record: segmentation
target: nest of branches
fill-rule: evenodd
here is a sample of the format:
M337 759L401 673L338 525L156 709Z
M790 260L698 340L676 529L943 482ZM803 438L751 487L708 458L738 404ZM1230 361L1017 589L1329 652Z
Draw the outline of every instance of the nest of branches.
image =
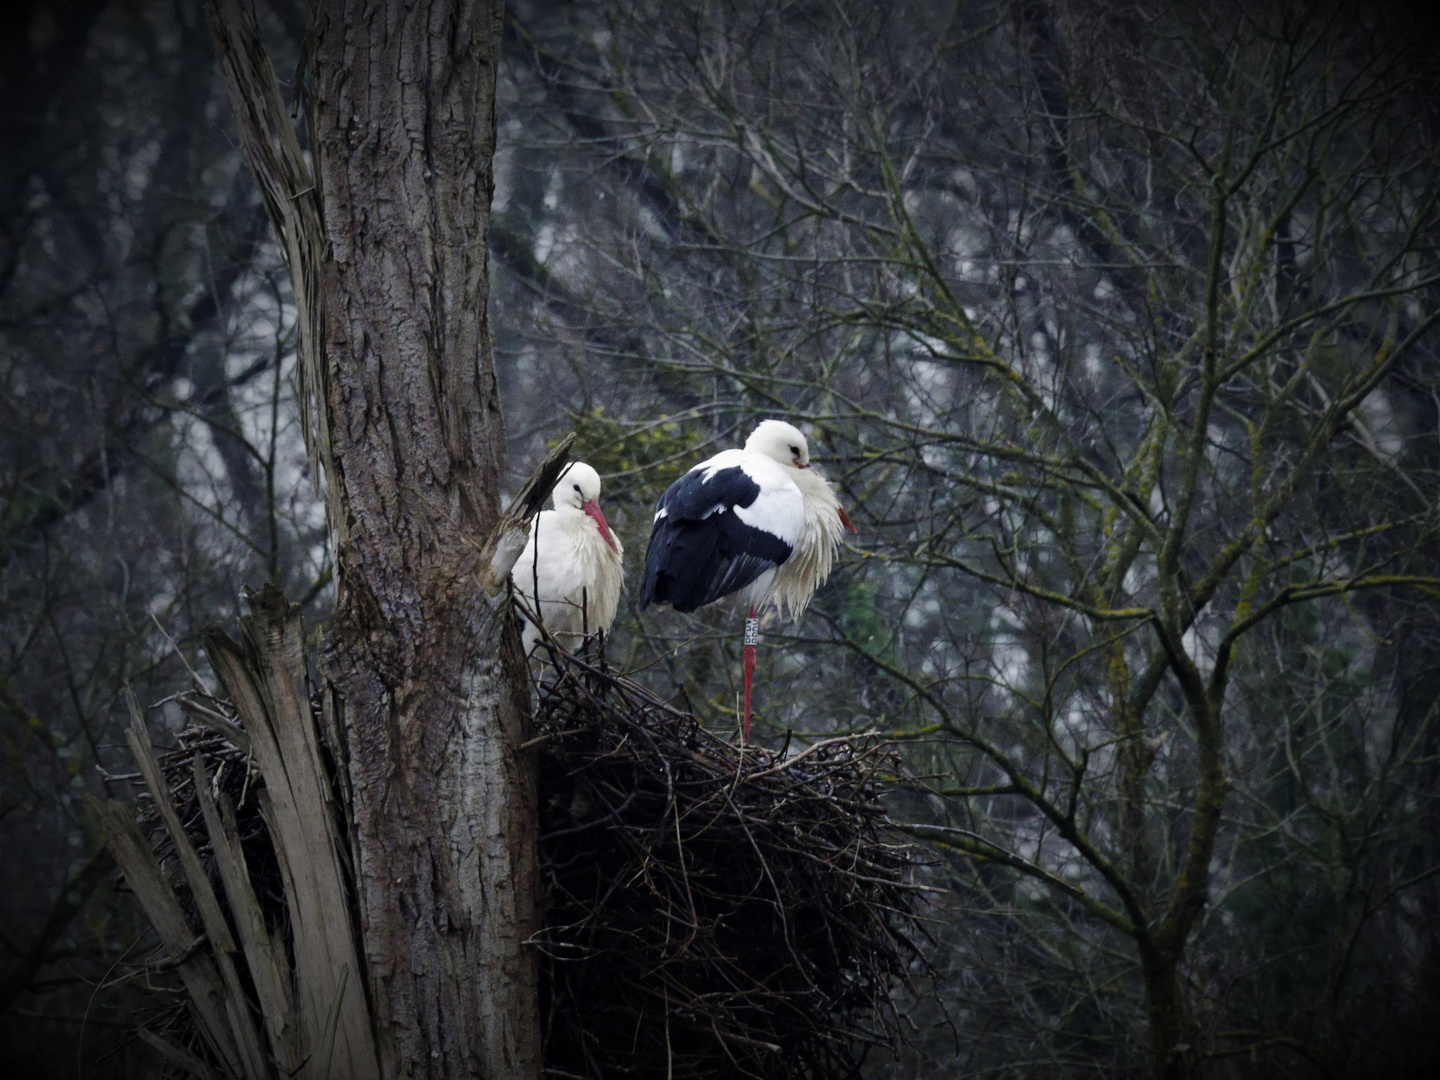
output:
M581 658L557 653L538 686L537 737L540 743L541 861L549 907L540 935L547 1070L561 1076L836 1078L856 1076L867 1048L900 1038L891 994L918 955L913 946L916 850L891 835L880 799L883 775L894 775L890 751L875 738L840 738L776 751L729 742L637 685Z
M540 859L548 908L534 943L540 953L546 1075L559 1077L832 1078L856 1077L867 1049L900 1039L891 994L920 955L914 947L917 851L891 835L879 796L893 763L885 745L875 738L839 738L778 751L739 746L602 665L557 650L537 685L536 731L526 748L537 755L541 808ZM216 894L222 885L196 782L205 782L212 816L220 804L270 933L289 950L289 914L281 869L266 821L264 783L249 761L248 740L229 703L196 691L178 698L191 720L168 751L151 748L137 717L131 746L149 766ZM156 800L144 795L139 824L190 926L201 924L196 895ZM140 1036L171 1059L205 1050L177 987L177 1006L153 1016ZM187 957L172 955L133 968L158 984Z

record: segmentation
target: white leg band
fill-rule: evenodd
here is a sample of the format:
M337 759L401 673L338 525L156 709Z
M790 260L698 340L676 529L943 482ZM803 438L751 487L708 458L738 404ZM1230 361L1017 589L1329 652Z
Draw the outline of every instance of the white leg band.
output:
M754 617L746 619L744 638L744 645L749 646L754 646L758 645L759 636L758 631L759 619Z

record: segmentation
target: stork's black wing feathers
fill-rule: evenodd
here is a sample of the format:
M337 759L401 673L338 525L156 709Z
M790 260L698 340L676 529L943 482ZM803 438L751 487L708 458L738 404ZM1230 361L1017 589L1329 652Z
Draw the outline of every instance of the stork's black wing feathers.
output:
M701 521L663 519L655 524L647 554L645 579L641 599L642 608L653 602L666 602L686 613L742 588L789 557L791 548L772 535L745 525L730 511L720 511Z
M760 493L760 486L738 466L708 472L704 468L692 470L670 487L661 498L648 549L640 605L642 609L653 602L665 602L687 613L747 586L766 571L789 559L792 547L779 537L741 521L734 512L736 507L749 507Z

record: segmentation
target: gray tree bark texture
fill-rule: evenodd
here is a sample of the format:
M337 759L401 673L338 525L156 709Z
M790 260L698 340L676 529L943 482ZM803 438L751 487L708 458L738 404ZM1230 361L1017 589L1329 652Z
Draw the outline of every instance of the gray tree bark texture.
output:
M353 862L364 988L383 1076L531 1080L540 1070L535 961L525 943L535 929L537 886L534 772L518 754L528 716L527 674L503 585L532 511L562 465L558 446L504 516L498 513L505 441L488 319L488 237L495 135L495 77L503 20L500 0L322 0L305 44L315 83L310 104L311 162L306 162L268 61L237 0L218 0L210 18L240 137L290 269L301 341L298 381L308 451L323 479L338 581L337 611L324 649L326 727L334 741Z
M502 597L485 597L467 569L474 561L473 536L484 536L498 520L504 437L488 315L488 235L495 133L495 75L503 20L500 0L331 0L318 6L314 28L314 157L327 252L321 270L326 478L339 581L338 609L325 651L326 673L343 704L361 935L384 1076L516 1078L539 1076L535 964L524 943L534 929L536 887L534 778L517 754L528 712L524 669Z
M536 890L534 780L516 753L528 712L524 668L500 598L486 598L466 569L475 560L471 537L484 535L496 521L505 442L488 323L488 239L495 131L495 67L502 29L499 0L435 0L407 5L383 0L334 0L318 6L314 27L314 163L326 246L318 287L324 358L321 443L338 569L337 616L325 646L325 670L340 701L347 746L361 941L384 1077L539 1077L536 971L524 942L533 930Z

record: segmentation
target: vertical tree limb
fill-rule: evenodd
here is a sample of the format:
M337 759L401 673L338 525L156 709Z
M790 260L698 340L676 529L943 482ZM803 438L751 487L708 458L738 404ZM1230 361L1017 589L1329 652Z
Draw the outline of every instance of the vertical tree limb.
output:
M336 0L318 5L307 43L314 81L308 168L269 64L236 0L209 8L216 46L245 151L286 254L300 311L302 405L311 460L323 476L339 588L335 622L326 643L327 729L345 776L349 845L353 851L363 965L348 968L372 1008L382 1075L537 1077L539 1052L534 956L522 945L535 929L535 777L516 752L527 724L528 688L507 599L494 586L510 546L497 526L505 443L488 317L488 239L495 129L495 79L502 25L499 0L434 0L405 7L378 0ZM276 829L286 829L286 792L267 783ZM303 845L281 855L297 880L305 873ZM491 537L483 566L471 536ZM252 698L243 711L258 709L261 689L238 687Z

